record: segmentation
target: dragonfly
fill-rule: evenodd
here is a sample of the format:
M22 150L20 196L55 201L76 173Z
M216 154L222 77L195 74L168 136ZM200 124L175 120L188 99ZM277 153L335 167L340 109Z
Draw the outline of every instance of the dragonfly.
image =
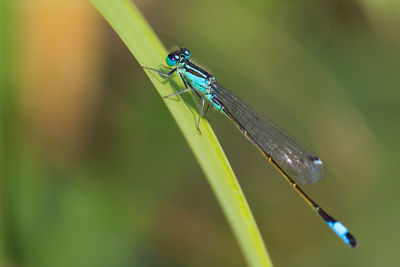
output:
M167 65L172 68L169 72L165 73L154 68L148 67L143 68L157 73L162 76L167 78L177 73L184 85L184 89L163 97L168 98L192 91L199 98L201 103L197 124L197 128L200 132L200 122L204 114L204 108L206 99L216 110L221 112L234 122L244 136L254 144L263 155L282 175L290 185L304 200L349 247L354 248L359 244L357 240L344 225L332 217L326 212L303 191L295 181L294 178L304 184L316 183L323 178L325 174L322 160L309 151L302 145L272 123L255 112L241 101L234 95L222 87L216 80L214 76L196 64L191 59L191 52L185 48L180 48L173 51L167 55L166 60Z

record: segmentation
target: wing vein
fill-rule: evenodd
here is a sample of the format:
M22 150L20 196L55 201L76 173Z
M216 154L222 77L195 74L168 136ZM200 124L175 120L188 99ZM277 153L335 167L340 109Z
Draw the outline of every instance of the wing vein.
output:
M321 160L303 146L272 123L255 112L242 102L238 100L236 96L226 90L215 82L212 86L214 96L230 114L239 127L244 128L261 150L272 158L280 168L284 171L291 177L296 179L305 184L311 183L315 183L322 179L324 175L324 168Z

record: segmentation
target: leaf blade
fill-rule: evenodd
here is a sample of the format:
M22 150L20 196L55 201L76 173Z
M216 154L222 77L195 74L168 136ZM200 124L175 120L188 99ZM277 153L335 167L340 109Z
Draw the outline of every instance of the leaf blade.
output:
M201 136L196 127L196 121L198 114L193 98L183 95L183 101L172 101L164 99L165 103L173 116L206 176L240 245L248 264L252 266L273 266L257 226L243 193L230 165L210 125L205 119L200 122ZM165 61L166 50L139 11L127 0L91 0L93 4L114 29L138 61L141 66L159 67L161 62ZM177 86L181 84L177 77L172 77L172 82L165 83L158 77L148 72L147 74L161 96L183 89Z

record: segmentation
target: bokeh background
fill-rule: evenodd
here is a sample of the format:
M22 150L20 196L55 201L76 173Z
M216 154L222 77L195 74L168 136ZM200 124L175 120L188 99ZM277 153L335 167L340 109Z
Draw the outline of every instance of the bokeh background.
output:
M245 262L237 243L201 170L161 99L136 61L113 31L87 1L67 1L33 0L29 1L1 1L0 136L0 266L244 266ZM297 1L261 0L184 1L180 0L134 0L167 48L180 44L191 49L193 55L213 73L219 81L251 106L301 141L325 161L328 176L320 183L303 188L330 213L348 226L361 243L354 251L345 246L307 206L229 121L215 112L209 112L208 116L242 186L275 266L394 266L398 265L400 204L399 124L400 108L400 2L393 0L378 1L360 0Z

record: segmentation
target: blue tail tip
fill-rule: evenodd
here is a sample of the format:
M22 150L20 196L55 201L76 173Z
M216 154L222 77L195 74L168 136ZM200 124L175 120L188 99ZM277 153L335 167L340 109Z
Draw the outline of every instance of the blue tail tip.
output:
M357 240L348 230L343 224L337 221L333 221L335 222L327 222L327 223L334 232L347 244L352 248L356 248L358 246L358 242Z
M347 242L346 240L345 242L352 248L357 248L358 244L358 242L356 238L354 238L354 236L350 233L348 232L345 234Z

